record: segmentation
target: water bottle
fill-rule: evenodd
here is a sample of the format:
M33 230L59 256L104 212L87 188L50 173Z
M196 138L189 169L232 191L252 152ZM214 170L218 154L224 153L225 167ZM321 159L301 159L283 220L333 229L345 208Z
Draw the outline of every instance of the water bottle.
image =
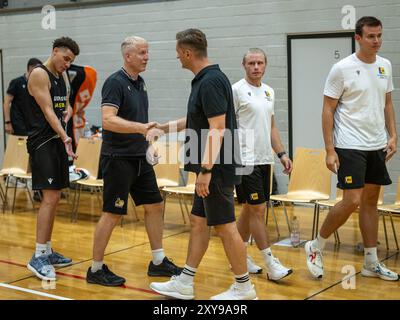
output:
M290 239L293 247L295 247L299 246L300 242L300 234L299 223L299 219L296 217L298 216L293 216L291 223L291 230Z
M90 127L89 126L89 122L87 121L85 122L84 133L84 137L86 138L90 138L92 134L91 133Z

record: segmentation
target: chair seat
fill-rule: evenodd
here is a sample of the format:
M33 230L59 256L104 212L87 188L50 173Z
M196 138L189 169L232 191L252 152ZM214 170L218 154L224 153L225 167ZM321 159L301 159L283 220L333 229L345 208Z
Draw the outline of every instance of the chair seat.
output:
M324 195L315 193L308 193L306 192L302 193L298 192L298 193L289 194L273 195L270 196L270 200L288 202L292 202L305 203L314 202L318 200L328 200L329 198Z
M5 168L7 169L2 169L0 172L0 176L8 175L25 174L27 173L22 169L18 168Z
M173 193L178 194L186 194L190 195L194 194L195 190L195 187L189 187L185 186L179 187L179 186L177 187L166 187L162 188L162 191L173 194Z
M332 207L336 205L340 200L335 199L332 199L328 200L320 200L316 201L317 204L321 206L330 207Z
M388 211L396 213L400 213L400 204L390 204L386 205L379 205L378 208L379 211Z
M159 188L170 187L178 187L179 185L180 184L176 182L168 179L160 178L161 179L157 179L157 183Z
M80 185L95 187L103 187L103 180L101 179L88 179L84 180L77 180L76 183Z

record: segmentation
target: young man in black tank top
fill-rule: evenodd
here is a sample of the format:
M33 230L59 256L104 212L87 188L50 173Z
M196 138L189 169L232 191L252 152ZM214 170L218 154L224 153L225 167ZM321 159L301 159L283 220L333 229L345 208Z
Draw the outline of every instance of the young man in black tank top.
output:
M30 106L32 110L30 122L31 129L27 141L27 146L30 157L32 172L32 189L43 191L43 198L39 210L37 220L36 251L27 266L36 276L43 280L56 280L54 266L67 266L73 261L52 250L51 245L51 238L56 210L61 194L61 189L69 186L68 156L75 158L72 148L72 139L66 134L65 125L72 114L72 110L68 103L66 84L63 77L63 73L70 65L79 53L79 47L76 42L69 38L63 37L54 41L51 55L44 64L37 67L31 72L28 82L28 91L30 95Z

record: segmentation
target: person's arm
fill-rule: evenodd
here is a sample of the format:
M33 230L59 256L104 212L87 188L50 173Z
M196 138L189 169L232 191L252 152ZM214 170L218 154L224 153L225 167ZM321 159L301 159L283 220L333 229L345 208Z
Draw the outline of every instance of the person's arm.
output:
M208 119L209 125L209 131L207 137L204 153L201 165L201 167L211 170L215 163L219 154L221 148L224 135L225 127L225 121L226 115L222 114ZM209 195L209 184L211 180L211 173L199 173L196 183L196 190L197 194L201 197L205 197Z
M104 104L102 107L102 125L105 130L117 133L138 133L142 134L146 136L148 130L156 126L158 124L155 122L151 122L144 124L144 123L129 121L122 118L117 115L118 109L115 107L110 105Z
M43 69L37 68L32 71L28 83L28 89L29 93L33 96L35 100L41 109L47 121L51 127L57 134L61 139L64 142L67 153L69 156L76 157L72 150L72 139L68 136L63 127L60 121L54 112L53 105L49 89L49 79L47 73Z
M186 127L186 117L184 117L179 119L170 121L166 123L157 125L157 128L160 129L166 133L170 133L179 132L185 129Z
M13 129L11 121L10 112L11 104L12 100L13 102L14 96L10 94L6 94L3 106L4 112L5 125L5 129L6 133L11 134L13 133Z
M285 150L280 138L279 130L276 124L274 117L274 115L272 115L271 122L271 141L272 147L276 154L278 154L284 152ZM279 158L281 162L284 167L284 174L289 174L292 170L292 166L293 168L292 162L287 154L286 153Z
M328 96L324 95L323 109L322 116L322 126L326 152L326 164L328 169L335 173L336 173L340 165L338 156L334 148L333 139L334 116L338 103L338 99L332 98Z
M385 150L387 153L386 157L386 161L390 160L396 152L397 150L397 135L395 117L394 109L393 105L391 92L387 92L386 95L385 110L384 108L385 122L386 128L388 132L389 136L388 142L386 147Z

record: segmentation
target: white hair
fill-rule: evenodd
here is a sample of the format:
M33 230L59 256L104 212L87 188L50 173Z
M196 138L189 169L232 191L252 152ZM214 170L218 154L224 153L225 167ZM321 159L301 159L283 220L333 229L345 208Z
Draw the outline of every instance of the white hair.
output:
M147 43L147 41L143 38L136 36L130 36L125 38L121 45L121 50L122 54L131 49L136 47L137 44L142 43Z

